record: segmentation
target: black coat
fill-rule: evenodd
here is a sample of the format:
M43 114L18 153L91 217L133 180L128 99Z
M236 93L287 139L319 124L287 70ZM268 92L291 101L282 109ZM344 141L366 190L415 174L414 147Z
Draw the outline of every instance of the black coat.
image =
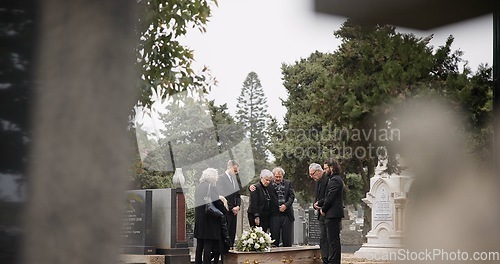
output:
M241 204L241 197L239 191L239 187L237 182L236 177L233 177L234 180L236 180L235 184L236 186L236 190L233 186L226 173L223 173L223 174L219 176L217 183L217 190L219 194L225 197L228 203L228 208L230 213L234 206L240 206Z
M208 182L203 182L196 186L195 193L195 204L199 204L201 205L195 208L195 220L194 237L202 239L212 239L221 240L221 218L216 217L205 214L205 206L204 199L207 195L207 193L209 186ZM212 200L214 205L223 213L228 213L224 206L223 202L219 199L216 187L214 184L211 184L209 194Z
M250 218L251 216L253 220L255 217L268 218L270 214L270 198L271 200L269 188L264 186L261 181L260 183L254 185L256 188L254 192L250 192L250 200L248 209L247 211Z
M316 193L315 202L318 202L318 206L321 207L323 206L325 198L327 191L327 187L329 179L329 175L323 174L322 178L316 183ZM318 220L320 215L321 214L318 214Z
M326 219L333 218L344 218L343 195L343 187L344 183L339 174L334 174L336 175L331 176L328 182L327 189L327 193L325 197L324 202L322 206L322 210L326 215Z
M292 206L295 199L295 195L293 190L291 181L284 179L283 179L285 204L287 208L285 212L291 222L295 221L294 215L293 206ZM268 186L269 190L270 190L271 202L271 216L275 216L279 214L280 213L279 208L280 204L278 202L278 195L275 189L275 183L273 182L272 184Z

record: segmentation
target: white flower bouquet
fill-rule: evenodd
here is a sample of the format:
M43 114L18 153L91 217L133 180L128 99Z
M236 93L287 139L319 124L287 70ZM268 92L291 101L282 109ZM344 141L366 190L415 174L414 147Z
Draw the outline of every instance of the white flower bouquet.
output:
M248 231L244 231L237 241L236 248L239 251L261 251L261 252L265 251L269 251L274 240L272 240L270 235L264 232L261 227L253 227Z

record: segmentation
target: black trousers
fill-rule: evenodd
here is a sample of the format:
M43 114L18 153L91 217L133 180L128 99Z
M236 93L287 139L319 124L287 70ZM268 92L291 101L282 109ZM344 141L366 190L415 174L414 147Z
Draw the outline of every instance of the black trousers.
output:
M341 264L341 245L340 238L341 222L341 218L327 218L325 221L327 233L327 237L329 246L329 250L328 263L333 264Z
M271 216L270 221L270 228L271 236L275 241L272 245L279 246L281 240L284 247L291 247L293 240L293 223L286 214L280 213L281 214Z
M220 253L219 246L220 240L206 239L197 239L197 243L195 255L195 264L211 264L211 259L214 258L214 264L217 264L219 259Z
M225 215L227 220L229 237L230 243L230 247L233 247L234 245L236 235L237 217L231 211Z
M325 217L319 214L319 220L318 218L319 223L320 233L320 239L319 241L322 260L324 264L328 264L329 251L330 246L328 242L327 233L327 228L325 222Z

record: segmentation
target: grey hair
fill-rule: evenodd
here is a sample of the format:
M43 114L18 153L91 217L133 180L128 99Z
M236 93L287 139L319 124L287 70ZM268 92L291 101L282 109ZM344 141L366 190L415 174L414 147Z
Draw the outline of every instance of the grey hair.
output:
M284 177L285 173L285 172L283 168L281 167L275 167L272 171L273 174L278 172L282 172L281 173Z
M202 177L201 175L200 182L202 182L215 183L218 179L218 170L213 168L206 168L202 173Z
M313 170L315 171L319 170L319 171L323 172L323 169L321 165L317 163L312 163L311 165L310 163L309 170Z
M267 169L263 169L262 171L261 169L260 178L261 179L262 179L266 177L271 177L271 178L273 177L273 173L269 170Z

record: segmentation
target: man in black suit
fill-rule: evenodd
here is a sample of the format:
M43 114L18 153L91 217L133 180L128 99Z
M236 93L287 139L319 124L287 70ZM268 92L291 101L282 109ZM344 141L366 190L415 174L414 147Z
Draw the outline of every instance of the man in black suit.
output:
M327 186L327 193L324 199L324 203L320 210L321 215L325 216L325 222L326 226L328 243L330 244L328 259L328 263L335 264L340 264L341 258L340 229L341 231L341 220L344 216L343 195L343 188L344 184L342 178L340 177L341 169L337 161L333 159L328 159L325 164L330 172L330 177Z
M309 174L312 179L316 182L316 186L315 201L313 207L317 212L317 216L319 224L320 232L320 239L319 241L323 264L328 264L329 248L330 247L327 238L327 233L325 221L325 216L321 215L320 210L324 203L324 199L326 195L327 190L327 186L330 174L326 165L324 170L319 163L312 163L309 167Z
M239 212L241 203L241 199L239 191L239 187L237 177L239 170L239 163L234 160L229 160L227 164L226 170L223 174L219 176L217 183L217 189L218 193L226 198L228 205L228 211L226 214L230 244L232 247L234 244L236 233L237 216Z

